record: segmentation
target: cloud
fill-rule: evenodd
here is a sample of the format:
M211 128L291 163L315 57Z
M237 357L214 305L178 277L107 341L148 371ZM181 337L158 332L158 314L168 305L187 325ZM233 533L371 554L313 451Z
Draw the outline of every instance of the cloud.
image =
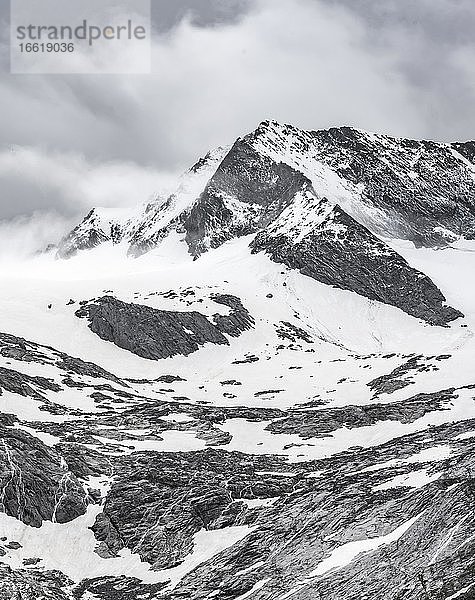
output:
M241 16L238 21L207 28L197 26L191 17L181 21L172 31L155 37L152 76L46 76L1 78L0 93L5 110L0 111L0 128L9 144L34 145L39 141L50 149L84 153L91 160L129 160L166 169L183 168L212 146L229 141L254 127L264 118L275 117L314 128L343 123L361 125L368 128L420 133L403 84L393 72L392 58L374 55L364 44L364 27L345 10L329 8L318 2L310 3L299 0L282 0L278 3L261 0L254 11Z
M0 126L5 144L2 156L11 166L0 171L4 192L0 206L0 218L43 208L67 215L92 203L144 201L162 174L184 170L212 146L227 143L253 128L263 119L271 118L313 129L345 124L402 136L456 139L474 137L475 119L472 108L475 94L472 61L475 45L471 32L475 23L475 6L471 0L387 0L278 0L185 0L154 2L153 75L101 76L7 76L0 77ZM22 147L17 168L5 158L10 146Z
M355 17L363 25L365 33L363 44L374 52L391 58L392 72L399 75L407 89L411 104L419 109L420 136L439 140L471 139L475 138L475 118L470 108L475 100L473 62L470 68L466 68L475 50L475 40L473 33L475 26L475 6L472 0L388 0L384 2L377 0L307 0L311 2L321 2L328 6L342 8Z
M56 243L77 224L92 207L138 207L157 195L168 195L172 190L177 178L175 173L160 172L128 162L90 163L81 155L50 153L38 148L13 148L0 153L0 180L2 184L0 231L0 263L14 263L30 257L50 244Z
M162 33L172 30L184 20L189 19L194 26L205 28L220 26L224 24L234 23L238 22L241 18L251 11L254 3L250 0L172 0L153 0L152 7L152 19L155 30Z
M176 179L176 174L160 172L129 162L116 162L90 163L82 155L72 154L52 153L36 147L25 148L19 147L0 152L0 179L2 183L2 218L11 218L17 215L26 215L39 211L54 211L67 217L78 218L94 206L113 207L128 207L142 204L158 193L167 193Z
M62 215L51 211L46 212L38 212L28 215L0 221L0 265L8 265L17 264L44 249L51 243L59 240L72 225L72 221L67 219Z
M273 118L310 128L347 124L396 133L407 133L419 126L418 109L410 105L406 87L400 77L392 72L392 57L374 55L364 46L365 32L360 23L345 10L333 9L314 3L283 0L279 3L263 1L259 12L246 17L235 27L200 30L187 21L183 21L172 37L156 43L154 63L162 81L164 93L156 98L157 115L165 115L170 122L179 122L184 135L178 141L194 148L204 136L218 144L223 131L229 132L231 137L253 129L263 118Z

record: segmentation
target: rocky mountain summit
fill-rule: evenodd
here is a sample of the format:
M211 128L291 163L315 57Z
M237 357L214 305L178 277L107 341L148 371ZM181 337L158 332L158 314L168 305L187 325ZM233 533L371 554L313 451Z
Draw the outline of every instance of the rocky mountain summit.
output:
M118 242L125 238L130 245L129 252L134 255L149 251L158 244L170 228L185 228L190 252L196 254L216 246L236 235L242 235L267 226L287 207L306 178L310 181L317 198L325 198L333 205L338 205L353 218L377 235L407 239L419 246L444 246L461 236L471 240L475 235L475 194L473 173L475 168L473 142L450 144L394 138L345 127L314 131L304 131L292 126L264 120L254 132L236 141L232 148L218 148L196 163L184 177L176 191L164 201L149 205L137 220L111 215L107 219L94 211L59 245L59 256L68 256L81 249L94 247L106 241ZM200 219L200 211L207 222Z
M398 139L344 127L310 132L268 121L231 145L211 151L183 176L172 194L131 210L94 209L59 245L56 256L36 256L22 273L0 273L0 600L110 600L469 600L475 597L474 551L475 349L475 292L472 284L475 252L475 143L446 144Z
M303 131L291 126L266 121L250 134L236 141L231 148L220 148L210 153L190 169L175 192L167 199L148 205L139 217L118 219L116 213L92 211L59 245L58 256L64 258L105 243L127 242L129 255L137 257L156 248L173 231L184 239L189 253L196 258L236 237L257 234L251 245L254 252L265 251L277 262L303 270L304 274L324 283L353 291L375 300L393 305L432 324L443 325L461 316L461 312L444 306L445 298L429 279L411 268L387 243L388 237L409 240L419 247L445 247L461 237L472 239L475 235L475 166L469 144L445 144L399 139L364 132L346 127L320 131ZM379 274L372 282L370 273Z

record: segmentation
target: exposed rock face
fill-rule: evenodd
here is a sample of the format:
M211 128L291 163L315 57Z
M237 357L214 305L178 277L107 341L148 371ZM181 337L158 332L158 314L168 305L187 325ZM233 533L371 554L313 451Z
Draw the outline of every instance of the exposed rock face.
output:
M8 515L12 516L33 527L40 527L44 519L58 523L66 523L85 513L87 503L85 491L74 474L69 471L67 465L55 451L47 447L38 439L23 431L0 427L0 510Z
M158 592L167 586L163 583L153 584L143 584L140 579L124 576L117 577L107 577L88 579L84 581L74 589L74 596L75 600L90 598L92 593L94 598L99 598L102 600L128 600L131 598L139 598L143 600L154 600L157 596Z
M347 127L315 131L303 131L293 126L264 121L255 132L245 138L256 150L302 171L312 182L318 192L347 209L354 218L378 234L408 239L419 245L445 245L459 235L472 239L475 232L475 188L473 160L473 142L449 144L393 138L389 136L373 134Z
M23 338L0 332L0 356L24 362L35 362L44 365L54 365L63 370L79 375L90 377L94 379L104 379L123 384L119 378L97 365L55 350L51 347L43 346L27 340ZM49 380L39 377L30 377L24 374L15 373L17 380L21 378L23 382L31 383L45 390L59 391L54 388L59 387L58 384L52 384ZM6 376L8 370L3 369L4 377L4 385L7 379Z
M59 353L59 359L56 363L58 367L66 370L75 374L94 378L95 379L105 379L122 384L124 383L117 377L99 366L89 362L84 361L75 357L71 357L63 353Z
M0 367L0 397L3 390L23 396L30 396L37 399L44 399L44 397L39 390L44 391L50 390L54 391L58 391L62 388L50 380L42 377L34 377L23 374L13 370Z
M370 299L394 306L413 316L420 318L433 325L444 325L462 316L461 312L445 305L445 297L429 278L409 265L405 260L348 215L339 206L329 209L325 201L318 202L310 195L306 194L298 199L268 228L257 235L251 245L254 252L265 251L272 259L326 284L355 292ZM299 217L303 211L307 216L303 222ZM325 215L325 219L318 223L318 215Z
M36 600L41 597L47 600L71 600L70 590L73 582L61 573L48 571L44 572L33 571L26 569L12 569L6 565L0 564L0 600L11 600L19 598L23 600Z
M183 213L188 211L203 191L208 181L213 174L228 151L228 147L218 147L199 160L182 178L176 190L166 199L162 202L156 202L147 206L144 212L130 228L130 243L129 254L135 257L139 256L158 246L168 233L180 227Z
M34 344L22 338L4 333L0 333L0 355L5 358L28 362L33 361L41 363L49 362L45 352L40 350L37 344Z
M238 139L209 182L199 199L188 214L184 213L184 226L186 233L186 240L192 254L196 256L211 248L215 248L233 237L249 234L269 224L293 199L298 190L309 183L305 177L284 164L275 162L269 158L258 153L247 144Z
M286 322L281 322L276 327L276 332L279 337L283 340L289 340L292 342L303 341L311 344L315 342L308 333L302 329L290 323Z
M403 423L411 423L421 418L426 414L433 411L448 410L451 405L451 401L456 398L455 390L445 390L431 394L421 394L401 402L381 404L372 404L364 406L351 406L307 412L303 411L296 412L287 417L273 422L266 428L275 433L296 433L305 439L324 436L343 427L350 429L357 427L365 427L383 421L397 421Z
M228 307L231 309L228 315L215 314L213 318L215 324L219 331L233 337L237 337L246 330L251 329L254 325L254 319L244 307L239 299L233 296L221 294L213 296L212 299L217 303Z
M385 600L389 598L415 599L421 600L430 597L448 597L465 587L465 583L472 581L473 561L465 544L460 550L442 548L445 526L456 527L460 520L447 517L447 511L455 506L462 511L469 510L471 483L466 481L449 491L450 484L442 482L430 486L412 497L406 491L380 498L376 493L368 499L364 490L355 488L354 509L363 521L374 518L382 509L386 515L392 514L409 517L398 521L410 525L406 534L388 519L382 528L374 532L372 552L355 558L347 568L325 571L325 567L313 568L309 565L305 569L306 576L296 579L294 597L307 600L322 597L336 600L343 597L353 600L370 597ZM295 558L289 558L294 567L298 564L305 564L301 545L315 540L311 527L297 537L293 548ZM363 539L357 525L347 531L347 538L330 541L328 547L320 549L327 558L336 547ZM256 598L268 598L272 590L281 589L285 576L285 572L277 587L269 585L264 593L258 594ZM323 493L316 496L323 503L328 497ZM460 532L459 540L466 539L467 530ZM436 562L427 561L427 556L436 557ZM342 497L337 493L333 501ZM318 517L313 525L318 528ZM465 522L460 527L465 530ZM467 545L473 549L471 541Z
M90 329L104 340L109 341L144 358L155 360L166 358L179 354L188 355L206 343L228 345L229 341L223 333L235 336L252 327L253 321L238 299L230 296L219 296L214 300L219 303L229 305L232 309L231 314L227 316L218 315L214 324L199 312L179 312L159 310L146 306L126 303L109 296L105 296L93 302L84 305L76 312L76 316L88 319Z
M413 357L400 366L399 366L390 373L379 377L369 382L368 386L374 391L376 395L393 393L398 390L408 386L415 382L409 376L415 371L425 371L427 368L422 361L422 364L418 357Z
M271 498L291 489L291 482L288 477L276 478L255 474L260 470L282 468L282 462L276 458L256 458L252 460L244 455L213 450L200 453L174 454L136 454L132 461L124 459L119 478L115 482L104 506L104 511L97 520L93 528L97 538L105 543L114 555L125 546L140 554L142 558L158 569L170 568L179 564L193 549L193 535L202 529L211 530L252 522L252 515L246 509L245 499Z

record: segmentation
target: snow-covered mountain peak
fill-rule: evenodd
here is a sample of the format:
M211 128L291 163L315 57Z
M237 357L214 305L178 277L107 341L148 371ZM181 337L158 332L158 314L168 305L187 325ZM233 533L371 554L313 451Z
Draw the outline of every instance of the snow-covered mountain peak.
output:
M283 151L294 144L298 145L302 148L306 143L309 144L316 139L333 139L342 145L345 141L366 140L376 143L384 143L385 140L397 140L400 138L392 138L383 134L379 134L362 129L349 126L342 126L316 130L309 130L303 129L291 124L281 123L275 120L264 120L259 124L257 128L245 137L257 145L259 143L265 145L277 147L280 146Z
M254 200L260 184L275 169L272 165L284 164L311 182L317 196L339 206L356 220L378 236L407 239L421 246L444 246L462 236L472 238L475 234L475 168L473 164L473 143L440 144L436 142L411 140L372 133L350 127L336 127L325 130L305 131L293 126L270 120L261 123L254 131L239 139L232 146L216 148L197 161L181 178L174 193L148 205L137 218L130 220L113 217L104 220L120 221L121 227L116 229L129 244L131 256L139 256L161 243L171 229L183 229L188 239L194 239L186 223L188 216L210 191L216 197L211 207L208 199L207 210L218 211L216 201L236 216L235 221L245 222L249 213L259 211ZM111 238L101 220L89 237L81 230L76 249L92 247ZM74 253L75 235L60 246L59 256L66 257ZM248 232L249 228L244 224L236 232Z
M198 160L181 178L173 194L148 205L135 219L94 210L60 245L59 256L66 257L81 249L94 247L104 242L125 242L130 256L137 257L158 247L171 236L184 251L196 258L237 237L254 235L251 245L253 252L264 251L275 260L321 281L397 307L430 323L443 325L461 316L460 312L445 306L445 299L433 282L406 263L385 241L396 238L406 239L418 246L444 247L461 237L475 237L475 173L470 158L470 147L394 138L346 127L309 131L265 120L252 132L236 141L231 147L219 147ZM376 269L381 276L373 279L363 273Z
M181 176L174 193L164 197L159 195L143 206L128 208L95 208L90 211L79 225L72 230L59 244L57 254L58 258L69 258L75 255L78 251L89 250L103 243L110 242L116 244L124 241L129 245L129 255L137 256L155 247L166 235L177 218L197 200L210 178L228 151L230 147L219 147L210 151Z
M157 246L173 228L177 227L181 216L191 209L200 196L208 182L229 150L229 147L219 147L209 152L195 163L181 178L176 189L163 203L155 205L137 221L130 234L130 245L129 254L136 257Z

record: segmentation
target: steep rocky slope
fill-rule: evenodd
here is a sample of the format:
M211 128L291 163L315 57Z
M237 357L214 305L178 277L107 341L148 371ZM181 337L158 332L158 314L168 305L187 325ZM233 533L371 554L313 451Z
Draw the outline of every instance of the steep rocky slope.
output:
M245 139L259 152L286 163L306 174L318 190L340 202L345 210L377 234L407 239L418 245L436 246L445 244L461 235L471 239L475 232L474 162L470 149L473 143L459 144L445 144L428 141L418 141L373 134L347 127L305 132L294 127L267 121Z

